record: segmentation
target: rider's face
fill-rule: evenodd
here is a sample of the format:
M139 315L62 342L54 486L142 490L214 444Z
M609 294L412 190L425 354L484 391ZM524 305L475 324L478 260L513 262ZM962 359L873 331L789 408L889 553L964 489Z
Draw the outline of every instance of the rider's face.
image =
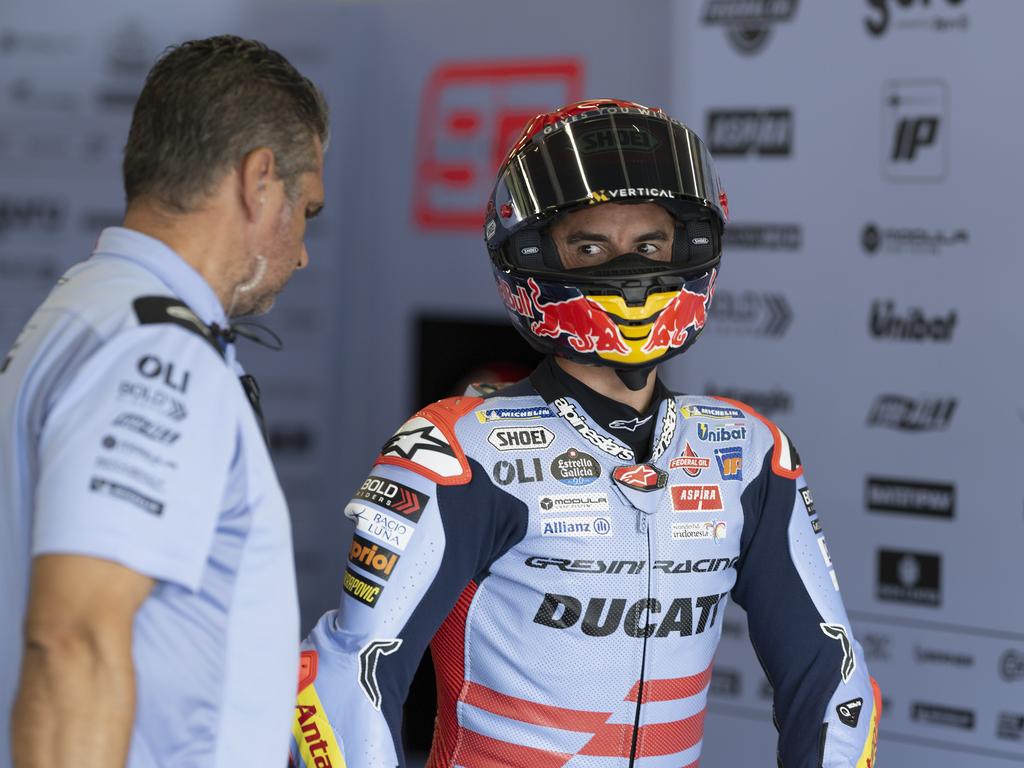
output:
M626 253L636 253L656 261L667 261L671 259L674 230L674 219L665 209L655 203L624 204L604 203L571 212L553 224L550 229L550 234L556 246L564 268L571 269L597 266Z

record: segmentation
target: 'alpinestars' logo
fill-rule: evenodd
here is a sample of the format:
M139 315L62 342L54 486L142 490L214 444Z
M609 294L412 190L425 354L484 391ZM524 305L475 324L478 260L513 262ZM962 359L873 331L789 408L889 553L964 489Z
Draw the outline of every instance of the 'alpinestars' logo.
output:
M609 426L613 429L622 430L627 430L631 432L635 432L640 427L647 423L653 418L653 414L652 414L643 419L636 417L628 420L624 419L621 419L610 422Z
M397 433L391 437L383 447L381 453L385 455L394 455L411 461L418 451L432 451L455 457L449 444L444 439L433 434L436 430L435 426L430 425Z

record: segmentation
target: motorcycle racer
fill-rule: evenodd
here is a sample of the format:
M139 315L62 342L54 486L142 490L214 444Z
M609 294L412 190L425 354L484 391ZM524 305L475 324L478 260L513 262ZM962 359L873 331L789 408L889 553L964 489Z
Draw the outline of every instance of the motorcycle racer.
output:
M882 701L843 607L837 579L798 454L785 433L741 402L670 393L656 376L656 365L688 349L707 322L729 209L711 158L698 136L663 112L630 102L598 100L575 104L530 120L501 167L485 216L485 237L500 295L517 330L547 358L528 379L488 396L450 398L425 407L395 431L344 513L356 523L339 609L323 615L304 645L291 756L298 765L366 767L405 765L401 746L402 706L416 666L429 643L438 680L438 711L429 767L553 766L665 768L698 765L713 658L730 598L746 609L751 639L773 690L779 765L788 768L872 768Z

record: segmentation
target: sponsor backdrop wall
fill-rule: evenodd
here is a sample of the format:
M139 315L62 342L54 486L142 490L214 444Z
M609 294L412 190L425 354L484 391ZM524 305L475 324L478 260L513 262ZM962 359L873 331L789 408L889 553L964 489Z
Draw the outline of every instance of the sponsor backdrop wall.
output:
M266 39L326 89L335 119L326 172L328 209L310 230L311 268L298 275L267 322L286 339L283 352L243 347L243 359L262 382L276 463L292 507L305 626L338 600L350 528L340 511L389 433L415 408L425 370L461 366L457 336L422 363L416 359L425 316L433 328L503 319L479 235L480 214L499 155L531 114L583 96L611 95L665 106L708 138L732 201L733 221L711 321L702 341L666 372L673 386L743 398L783 424L803 454L854 625L887 698L880 750L883 765L1000 766L1024 763L1024 612L1020 595L1024 519L1015 443L1022 435L1019 283L1023 269L1014 261L1020 113L1011 83L1020 62L1014 34L1024 20L1024 8L1008 0L851 0L845 3L573 0L556 4L527 0L506 14L467 0L421 4L176 3L173 12L112 0L87 12L71 0L17 0L0 5L0 347L5 348L61 271L87 253L101 227L117 222L123 209L118 164L134 97L155 54L172 41L227 31ZM738 609L732 608L716 667L704 767L775 765L769 700Z
M734 395L781 422L801 452L853 624L886 700L879 752L881 765L993 767L1024 763L1024 601L1022 487L1019 479L1022 377L1019 287L1017 181L1022 162L1016 130L1024 115L1011 92L1021 63L1013 32L1024 20L1024 4L967 0L881 0L846 2L708 0L673 5L673 66L672 107L707 139L730 198L732 216L722 270L706 334L670 377L682 389ZM748 646L740 616L732 613L716 664L708 753L747 766L773 742L764 678Z

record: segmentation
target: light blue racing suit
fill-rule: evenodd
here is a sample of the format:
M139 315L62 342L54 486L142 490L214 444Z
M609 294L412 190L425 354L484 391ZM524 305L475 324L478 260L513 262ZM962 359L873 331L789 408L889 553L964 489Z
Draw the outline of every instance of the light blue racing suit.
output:
M438 677L438 715L429 767L676 768L698 764L709 681L729 597L747 609L752 642L773 688L779 764L787 768L869 768L873 765L881 697L852 633L819 521L796 452L783 431L740 403L705 397L668 396L660 403L650 461L638 465L631 449L603 429L570 397L542 397L528 380L487 399L465 397L441 401L420 411L390 438L345 513L356 522L340 607L322 617L305 644L291 755L300 765L387 768L404 764L400 740L402 708L412 676L429 642Z

